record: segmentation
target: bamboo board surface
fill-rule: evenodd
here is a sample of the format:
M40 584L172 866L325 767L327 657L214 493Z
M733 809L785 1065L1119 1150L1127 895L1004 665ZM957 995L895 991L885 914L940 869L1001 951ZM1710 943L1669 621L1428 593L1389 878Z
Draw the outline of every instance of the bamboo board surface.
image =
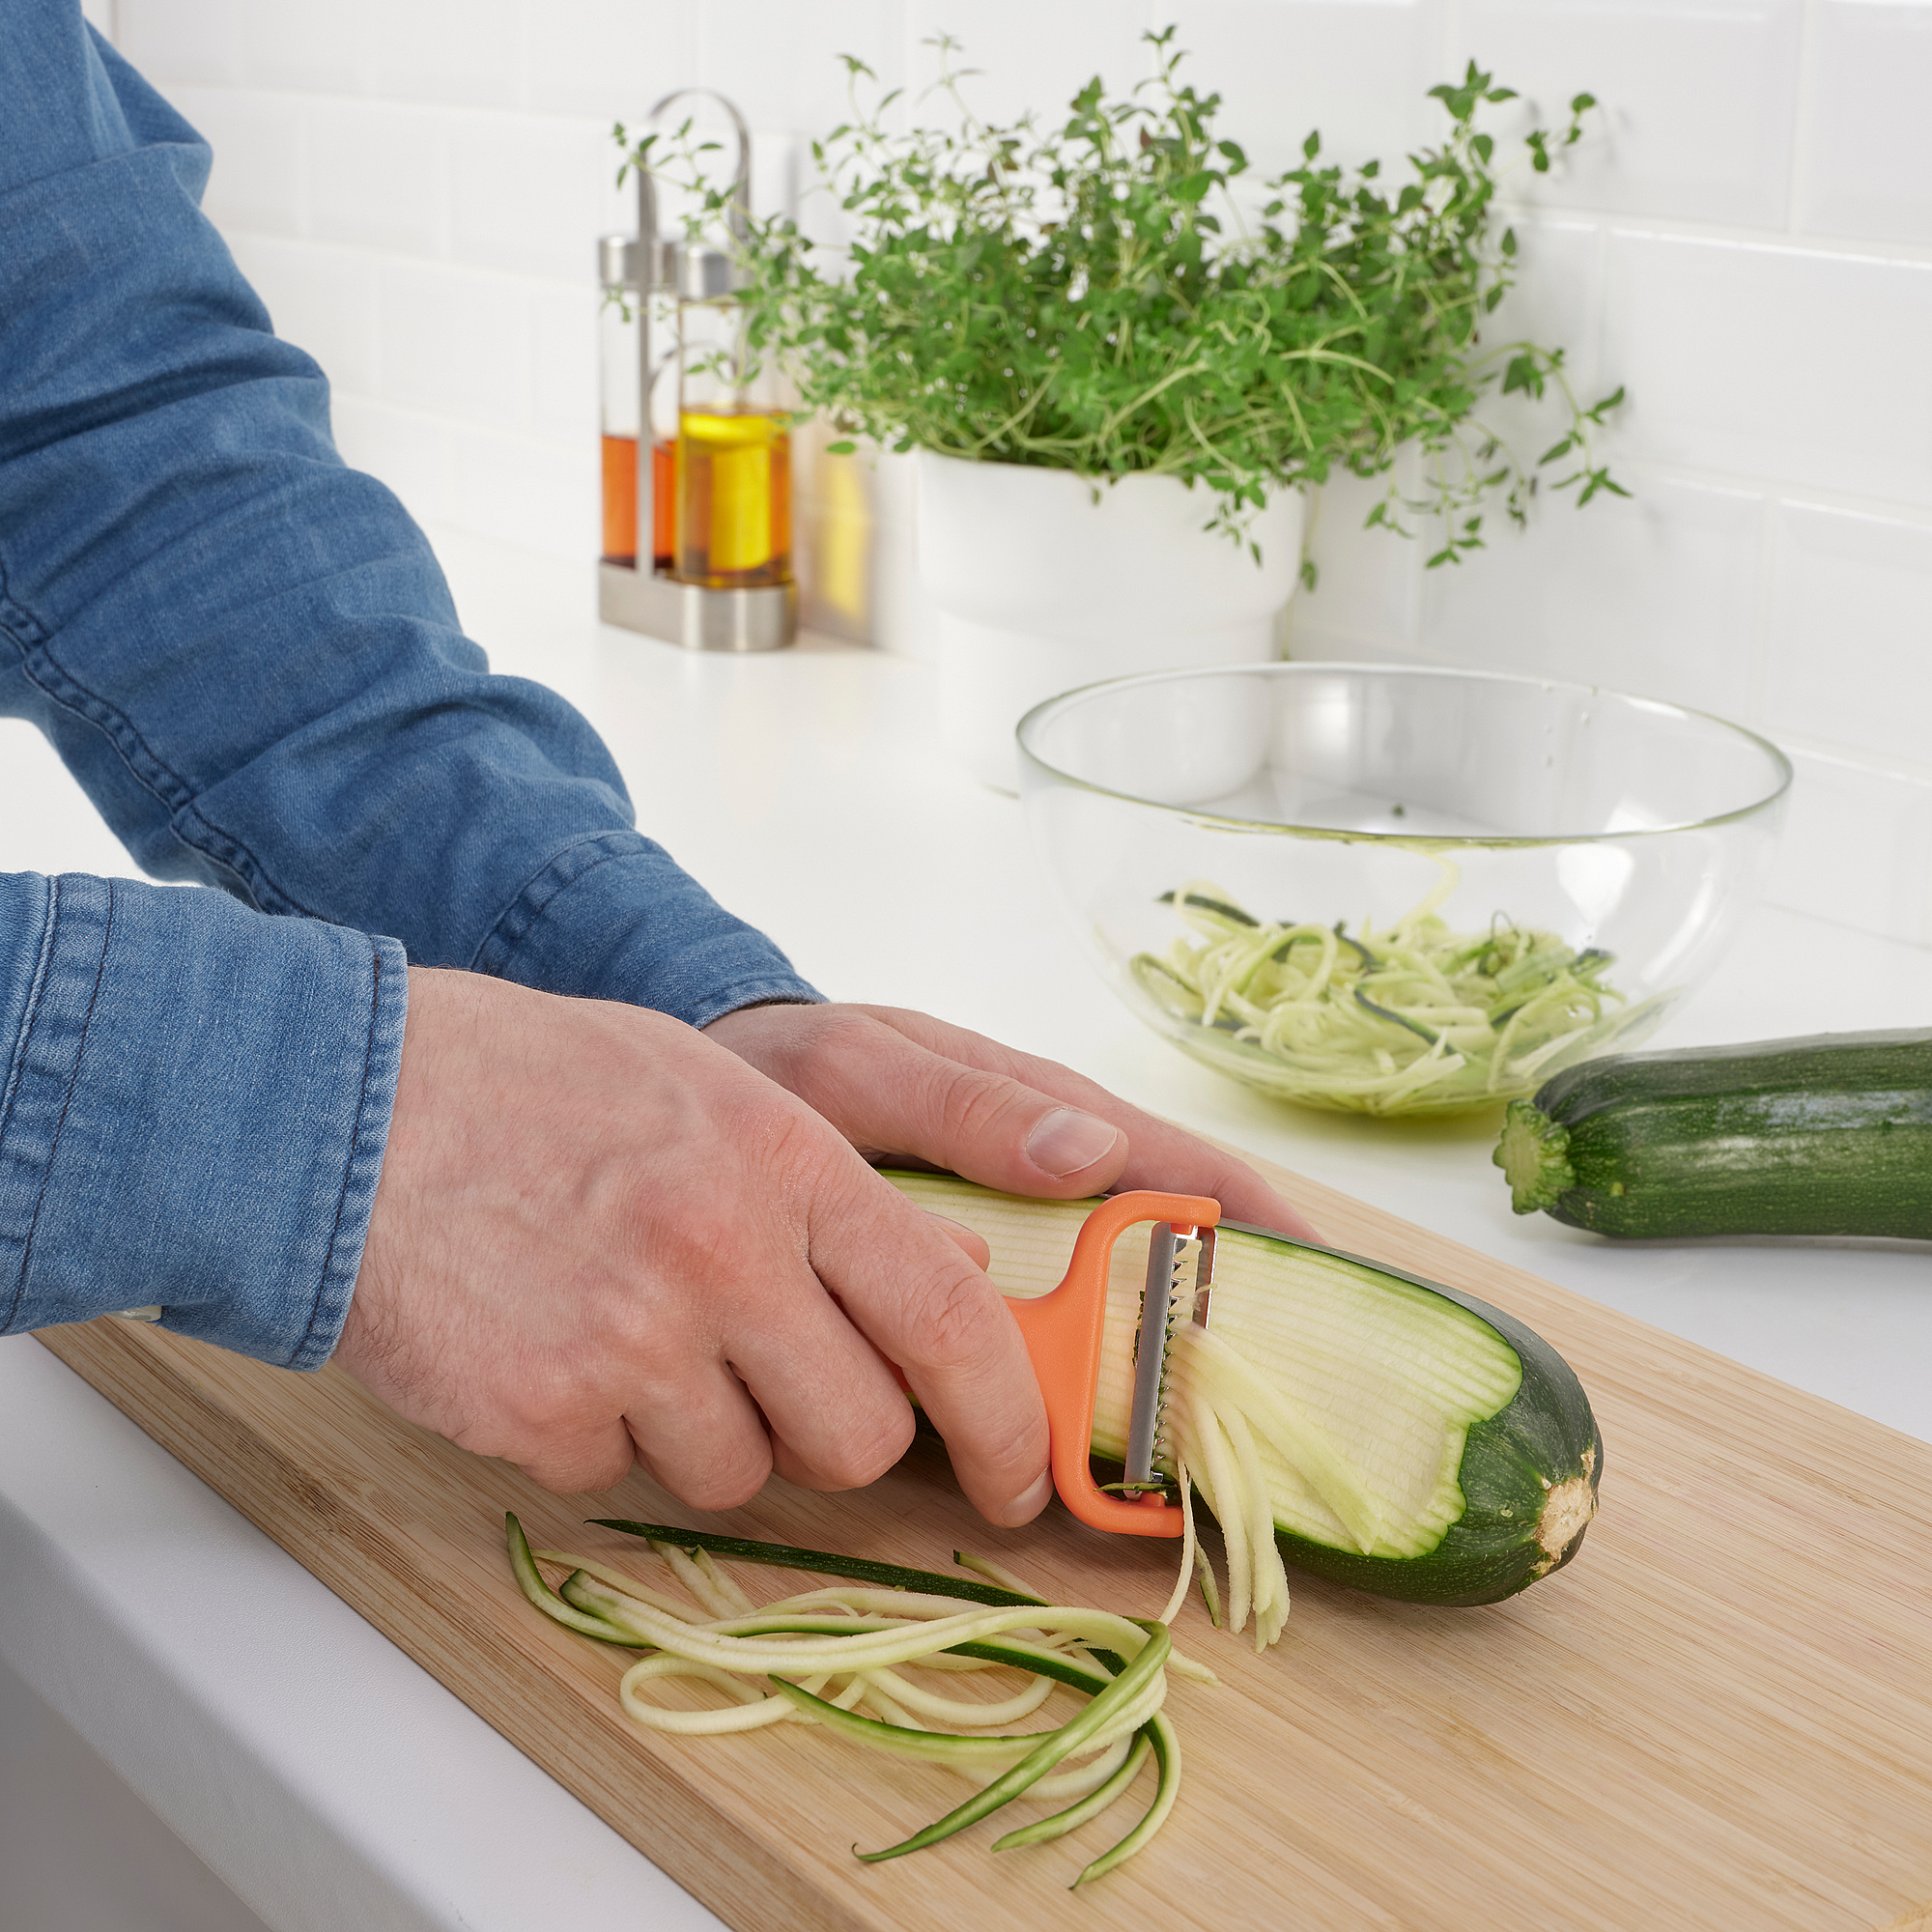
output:
M1575 1562L1508 1604L1457 1611L1386 1604L1299 1577L1284 1641L1264 1659L1209 1627L1195 1597L1176 1637L1221 1674L1224 1689L1175 1682L1170 1700L1187 1769L1178 1810L1149 1851L1082 1895L1064 1889L1080 1866L1126 1829L1151 1783L1067 1841L992 1857L985 1824L922 1855L867 1867L850 1850L890 1843L960 1801L957 1780L796 1726L710 1742L641 1734L621 1718L613 1690L627 1658L548 1625L516 1595L502 1548L502 1511L514 1507L537 1543L596 1554L652 1575L642 1545L582 1524L591 1515L698 1523L639 1475L602 1496L560 1499L387 1414L341 1373L295 1376L114 1320L43 1333L47 1346L644 1853L742 1932L941 1932L980 1926L1403 1928L1403 1932L1932 1932L1932 1448L1260 1161L1340 1245L1475 1293L1530 1322L1571 1360L1590 1392L1606 1441L1602 1511ZM1148 1616L1166 1598L1177 1546L1090 1533L1056 1505L1022 1532L993 1531L961 1502L939 1453L925 1443L869 1491L833 1498L772 1484L752 1506L700 1526L945 1570L955 1546L992 1554L1065 1599ZM738 1571L756 1597L805 1585L792 1576Z

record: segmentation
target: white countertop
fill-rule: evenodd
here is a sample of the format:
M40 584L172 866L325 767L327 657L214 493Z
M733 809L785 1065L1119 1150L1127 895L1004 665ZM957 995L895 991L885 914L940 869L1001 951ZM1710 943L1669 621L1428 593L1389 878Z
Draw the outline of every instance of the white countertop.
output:
M923 1008L1075 1066L1132 1098L1928 1441L1932 1435L1932 1254L1921 1246L1607 1244L1537 1216L1516 1218L1489 1159L1492 1129L1379 1124L1277 1107L1179 1057L1117 1004L1062 926L1027 847L1017 803L975 787L936 752L929 668L870 652L825 648L741 660L695 656L596 627L583 615L582 579L469 555L457 582L464 612L500 668L545 677L584 707L610 740L636 796L639 822L733 909L772 932L828 995ZM717 1921L28 1338L0 1341L0 1663L34 1689L274 1932L516 1932L582 1910L613 1927L709 1928ZM1932 953L1774 910L1759 911L1709 985L1681 1008L1655 1043L1666 1045L1932 1023ZM0 720L0 868L128 870L128 861L36 738ZM106 1906L89 1916L72 1890L45 1932L119 1932ZM150 1904L140 1926L229 1932L230 1918L206 1906L177 1918ZM1766 961L1829 960L1829 975L1767 970ZM25 1707L0 1696L0 1728Z

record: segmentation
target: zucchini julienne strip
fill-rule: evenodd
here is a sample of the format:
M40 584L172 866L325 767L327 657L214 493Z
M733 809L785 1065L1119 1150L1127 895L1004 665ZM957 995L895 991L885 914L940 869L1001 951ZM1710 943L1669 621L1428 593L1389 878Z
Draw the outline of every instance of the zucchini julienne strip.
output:
M1047 1734L1020 1763L952 1812L897 1845L861 1856L867 1862L876 1862L936 1844L1010 1802L1069 1754L1103 1732L1110 1721L1134 1706L1158 1677L1172 1641L1165 1625L1145 1623L1148 1640L1120 1675L1111 1679L1079 1714L1057 1731ZM809 1693L781 1685L785 1693L802 1702ZM843 1713L838 1715L841 1729L853 1721Z
M625 1520L596 1520L591 1524L688 1550L703 1550L724 1558L838 1577L892 1588L914 1589L999 1607L1037 1605L1044 1600L990 1583L970 1581L952 1576L803 1548L772 1544Z
M1140 1822L1107 1853L1088 1865L1074 1882L1074 1889L1102 1877L1141 1850L1160 1829L1171 1812L1178 1797L1180 1774L1180 1754L1178 1735L1165 1714L1157 1714L1144 1730L1156 1761L1158 1776L1155 1797Z
M996 1852L1050 1841L1072 1832L1111 1805L1133 1783L1151 1747L1149 1732L1151 1724L1136 1734L1131 1750L1118 1770L1101 1786L1067 1808L1006 1834L995 1842L991 1849Z
M1235 925L1249 928L1258 928L1260 922L1228 899L1203 895L1189 889L1180 893L1171 892L1159 895L1159 903L1176 904L1207 911Z
M999 1840L996 1849L1050 1841L1081 1827L1127 1792L1150 1755L1158 1771L1154 1800L1133 1831L1080 1873L1076 1887L1105 1874L1145 1844L1173 1808L1180 1757L1172 1725L1162 1712L1168 1663L1178 1662L1166 1625L1050 1604L1027 1592L818 1551L624 1521L608 1524L644 1537L704 1609L736 1608L745 1593L710 1562L714 1553L852 1578L870 1587L809 1592L759 1610L697 1621L668 1598L611 1567L553 1550L532 1552L514 1515L506 1518L512 1565L525 1595L546 1616L604 1642L655 1651L625 1671L619 1697L628 1716L650 1728L687 1735L727 1734L804 1717L870 1746L944 1764L983 1784L976 1797L913 1837L865 1859L890 1859L941 1841L1027 1792L1075 1798L1074 1804ZM918 1690L891 1666L944 1660L959 1670L999 1664L1033 1674L1034 1689L998 1703L968 1703ZM926 1730L918 1717L961 1723L1007 1723L1030 1714L1055 1681L1087 1694L1090 1703L1067 1722L1044 1731L1003 1736ZM670 1675L701 1678L735 1700L724 1710L673 1711L644 1701L639 1686ZM571 1568L559 1594L544 1584L538 1559ZM767 1675L776 1694L759 1696L743 1678ZM1075 1755L1087 1763L1055 1776L1053 1767ZM1069 1639L1086 1649L1080 1656L1051 1646ZM984 1559L963 1559L1013 1582ZM855 1709L869 1701L888 1722ZM978 1608L954 1612L961 1598Z
M1436 854L1441 875L1429 895L1387 929L1365 925L1358 939L1343 928L1258 922L1213 885L1197 881L1164 895L1193 930L1160 955L1142 952L1130 963L1138 984L1189 1030L1182 1042L1238 1076L1305 1103L1378 1113L1467 1108L1528 1092L1548 1065L1601 1048L1654 1009L1654 1002L1632 1007L1603 979L1612 957L1598 947L1575 952L1553 934L1517 926L1499 916L1488 933L1471 937L1451 933L1435 912L1458 881L1455 865Z
M526 1537L515 1513L506 1513L507 1538L512 1571L525 1598L550 1619L580 1634L610 1644L635 1648L638 1641L605 1618L574 1606L550 1590L537 1569Z

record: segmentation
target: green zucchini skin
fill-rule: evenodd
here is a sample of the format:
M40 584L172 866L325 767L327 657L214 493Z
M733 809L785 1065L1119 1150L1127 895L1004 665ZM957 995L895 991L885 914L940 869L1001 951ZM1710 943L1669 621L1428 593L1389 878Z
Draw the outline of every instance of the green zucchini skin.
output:
M1540 1171L1527 1190L1518 1185L1519 1212L1543 1208L1560 1221L1618 1238L1677 1238L1720 1236L1856 1236L1932 1239L1932 1030L1799 1037L1711 1049L1614 1056L1580 1064L1548 1080L1530 1103L1513 1102L1504 1143L1516 1134L1512 1182L1529 1168L1531 1140L1541 1137Z
M1223 1226L1289 1247L1328 1254L1426 1290L1468 1311L1499 1334L1521 1362L1521 1384L1505 1407L1469 1429L1458 1473L1466 1507L1433 1550L1409 1557L1376 1557L1323 1544L1277 1527L1276 1542L1286 1565L1383 1598L1446 1607L1480 1605L1505 1600L1573 1559L1595 1514L1604 1463L1603 1439L1586 1394L1567 1360L1524 1323L1472 1295L1384 1264L1230 1222Z

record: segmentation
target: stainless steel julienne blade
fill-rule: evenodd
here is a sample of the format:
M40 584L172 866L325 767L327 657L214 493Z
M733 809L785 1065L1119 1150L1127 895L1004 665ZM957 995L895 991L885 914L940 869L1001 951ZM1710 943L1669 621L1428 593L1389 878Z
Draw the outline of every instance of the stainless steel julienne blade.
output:
M1130 1411L1123 1484L1129 1492L1151 1486L1152 1459L1158 1415L1178 1244L1176 1229L1169 1223L1155 1223L1151 1234L1145 1289L1136 1350L1134 1388Z
M1135 1359L1135 1376L1122 1488L1129 1493L1162 1486L1162 1479L1153 1473L1153 1461L1160 1448L1160 1421L1164 1403L1166 1355L1170 1343L1175 1291L1189 1261L1193 1263L1194 1296L1191 1320L1205 1329L1214 1249L1213 1230L1189 1228L1183 1233L1169 1223L1157 1223L1151 1235L1147 1276Z
M1213 1227L1197 1231L1200 1249L1195 1271L1195 1288L1191 1319L1193 1324L1205 1330L1208 1326L1216 1235Z
M1129 1494L1163 1486L1163 1479L1154 1474L1153 1462L1163 1449L1161 1423L1164 1415L1166 1354L1171 1345L1174 1293L1190 1259L1193 1264L1192 1324L1205 1329L1208 1326L1215 1250L1215 1231L1211 1228L1193 1229L1183 1235L1170 1224L1156 1224L1150 1244L1148 1276L1135 1358L1135 1379L1122 1489ZM1150 1347L1150 1334L1159 1337L1156 1346Z

